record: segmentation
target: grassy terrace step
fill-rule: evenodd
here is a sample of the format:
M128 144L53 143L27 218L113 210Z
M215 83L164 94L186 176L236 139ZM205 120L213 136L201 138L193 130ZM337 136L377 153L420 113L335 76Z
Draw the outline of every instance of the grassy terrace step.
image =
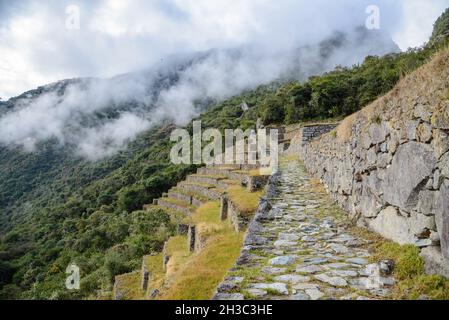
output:
M143 293L145 297L149 297L151 300L151 295L154 290L160 290L162 286L165 279L165 271L163 267L163 257L161 253L157 255L149 256L143 256L143 264L145 264L150 272L150 274L147 292Z
M192 204L192 196L188 194L185 193L172 190L170 190L164 198L167 199L175 199L186 202Z
M168 195L173 194L177 194L181 195L185 197L192 197L198 201L204 203L211 200L209 197L203 195L199 192L188 190L183 189L176 187L174 188L173 188L169 191Z
M218 175L200 175L196 174L194 175L189 175L186 180L188 182L198 183L202 183L217 186L221 180L223 180L227 178L226 176Z
M244 179L249 175L249 171L240 170L240 168L236 169L235 168L227 169L204 167L203 168L199 168L197 173L198 175L209 176L222 176L228 179L238 180L242 181Z
M231 171L232 170L227 169L223 169L210 167L202 167L197 170L197 174L199 175L214 176L223 176L228 177L228 176Z
M167 265L167 272L164 284L160 286L160 294L157 299L166 300L188 300L211 299L216 287L235 262L240 252L243 241L243 233L236 233L228 221L220 221L220 205L217 200L206 204L198 209L196 213L189 217L189 223L193 223L197 226L200 238L207 239L206 245L202 251L198 253L190 253L187 246L187 238L184 236L173 237L168 241L166 249L167 253L171 257Z
M240 186L242 185L242 181L240 180L230 179L226 179L224 180L220 180L217 186L217 188L226 190L231 186Z
M240 231L237 232L230 219L222 221L220 211L220 201L209 201L199 207L192 215L186 215L179 211L157 205L146 206L149 208L162 208L168 211L172 217L175 217L178 224L196 225L196 244L200 245L196 252L190 252L186 235L178 235L168 239L165 249L165 254L170 257L165 271L162 262L162 254L155 256L146 256L142 262L147 267L150 274L147 293L141 290L141 281L136 276L141 272L136 272L130 275L123 275L118 284L128 283L125 288L129 288L129 293L123 299L144 299L171 300L200 300L211 299L218 284L222 281L229 269L233 267L240 253L244 238L244 232ZM241 210L246 214L250 215L249 209L256 210L260 193L250 193L244 188L238 185L232 185L236 180L225 181L231 184L227 189L217 189L210 185L195 184L201 190L221 194L228 190L233 200L242 202ZM178 186L169 192L198 196L199 191L179 190ZM175 200L171 198L160 198L161 203L168 202L189 207L186 202ZM155 296L150 295L156 290L160 293ZM184 182L179 185L191 186L191 184Z
M245 187L237 186L231 186L228 190L228 196L230 201L236 206L239 211L243 216L247 216L253 214L257 209L259 205L260 200L264 192L265 191L260 191L249 193Z
M186 215L185 212L180 211L170 208L157 205L148 205L147 207L146 205L146 210L157 209L161 209L165 211L170 215L172 223L177 224L182 223L182 222L185 218Z
M165 208L173 209L173 210L181 212L187 215L195 211L197 207L192 205L188 202L184 201L174 198L162 198L158 199L158 206Z
M197 194L201 195L210 199L215 200L219 199L224 191L220 190L220 189L213 185L197 183L193 183L184 181L184 182L179 183L177 187L175 188L183 190L186 192L193 192Z
M135 271L135 272L119 275L115 277L114 291L114 295L116 300L141 300L143 297L142 291L140 287L141 275L139 271Z

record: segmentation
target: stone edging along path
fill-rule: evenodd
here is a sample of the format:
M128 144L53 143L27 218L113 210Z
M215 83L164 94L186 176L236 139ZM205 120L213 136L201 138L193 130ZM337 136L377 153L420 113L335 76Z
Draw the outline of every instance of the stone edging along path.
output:
M371 264L370 259L369 247L373 242L362 237L351 234L352 227L347 221L346 215L335 205L319 183L312 179L298 160L284 159L281 163L280 172L270 178L266 198L262 200L258 211L249 228L241 255L235 266L219 286L213 299L219 300L266 299L314 300L321 299L341 299L345 300L380 299L388 297L396 281L391 275L392 267L388 260Z

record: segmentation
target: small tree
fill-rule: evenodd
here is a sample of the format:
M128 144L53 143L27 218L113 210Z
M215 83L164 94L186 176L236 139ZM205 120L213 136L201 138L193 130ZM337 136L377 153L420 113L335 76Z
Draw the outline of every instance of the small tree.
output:
M262 120L265 125L281 123L284 121L285 115L285 111L282 99L277 96L270 96L266 98L263 104L263 109Z

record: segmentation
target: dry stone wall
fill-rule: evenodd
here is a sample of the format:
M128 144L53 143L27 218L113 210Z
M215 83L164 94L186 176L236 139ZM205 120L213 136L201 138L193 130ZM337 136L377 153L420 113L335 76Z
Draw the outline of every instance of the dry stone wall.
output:
M322 180L335 200L348 212L353 220L400 244L413 244L423 249L422 254L426 261L428 271L449 275L449 85L449 51L445 51L431 62L401 81L393 91L356 114L344 120L335 131L300 146L295 146L309 171Z

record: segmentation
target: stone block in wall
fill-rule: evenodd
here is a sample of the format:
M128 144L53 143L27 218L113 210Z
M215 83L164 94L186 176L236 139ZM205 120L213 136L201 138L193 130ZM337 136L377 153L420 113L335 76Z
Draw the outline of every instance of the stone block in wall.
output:
M419 123L419 121L414 120L410 120L406 122L405 131L406 129L406 137L408 141L417 140L417 131Z
M439 195L438 192L439 191L422 190L419 194L418 198L418 202L416 207L414 210L420 213L427 215L435 215L437 209L436 205L437 205Z
M436 226L435 217L426 215L420 213L412 212L408 221L410 228L410 232L415 236L420 239L430 238L430 234L432 230L436 231Z
M163 258L163 270L167 270L167 266L169 262L170 258L170 256L166 255L164 255Z
M391 166L387 169L386 178L383 183L382 188L385 201L402 209L407 211L413 208L417 205L419 192L423 189L424 185L422 185L433 172L436 165L436 159L433 151L430 146L421 143L413 142L409 142L399 147L394 158Z
M188 231L187 241L188 249L190 252L194 252L195 251L196 235L196 226L192 225L190 225Z
M415 237L411 234L408 222L408 219L400 215L397 209L391 206L390 206L380 212L376 218L368 222L369 227L374 231L386 238L396 242L400 244L410 244L415 242Z
M440 179L444 178L449 179L449 152L444 155L443 155L438 164L439 169L440 173Z
M391 162L393 158L391 154L389 153L380 153L382 154L378 154L377 159L377 167L380 168L386 168Z
M371 137L368 131L364 131L361 135L360 141L362 148L366 150L370 149L373 144L372 141Z
M170 257L167 252L167 242L165 242L163 247L162 254L162 264L163 270L166 270L168 262L169 262L170 258Z
M432 114L432 112L430 111L428 106L421 104L419 104L415 106L414 111L414 116L417 118L421 118L423 121L430 122Z
M449 259L449 180L445 180L441 187L439 191L439 196L437 202L436 217L437 230L440 236L441 250L443 256L447 259Z
M145 260L146 260L144 257L143 261L144 260L142 264L141 277L142 281L141 282L141 287L142 291L146 292L147 291L150 279L150 270L149 272L147 265L146 267Z
M444 154L449 151L449 135L447 134L441 130L434 129L433 132L433 139L431 143L432 146L435 152L437 158L439 158Z
M449 103L446 103L446 105L441 105L439 109L435 111L431 119L431 123L433 127L444 130L449 130L449 111L448 113L449 107Z
M360 205L359 205L362 215L367 218L373 218L377 217L379 213L382 209L383 208L382 204L378 203L377 199L368 191L363 191L360 200Z
M399 134L395 129L390 135L390 137L387 143L387 147L388 151L390 154L394 154L396 151L399 145L399 141L400 139Z
M228 198L228 207L227 216L235 230L237 232L244 230L250 222L251 218L245 215L242 215L235 204L230 200Z
M125 293L120 290L119 282L117 278L117 276L114 280L113 291L113 300L119 301L117 300L123 300L125 296Z
M249 176L248 179L247 187L249 192L254 192L263 188L268 182L268 180L270 176L260 175L262 176Z
M438 168L437 170L435 170L433 178L433 184L432 188L435 190L438 190L440 188L444 178L441 174L441 172Z
M194 251L197 252L199 252L203 250L206 246L209 235L205 234L201 232L201 229L197 228L196 227L195 233L196 231L195 238Z
M370 125L369 129L370 143L371 144L377 145L383 143L386 139L387 137L390 133L391 129L388 124L389 123L383 122L379 123L381 124L377 124L375 123Z
M423 259L425 263L425 272L428 274L439 274L449 278L449 260L444 258L441 251L439 247L428 247L422 249L420 254Z
M226 195L225 195L221 197L220 215L221 222L227 219L228 215L228 199Z
M432 129L430 125L426 123L421 123L418 127L417 131L418 141L425 143L429 142L432 138Z
M189 225L183 224L179 224L177 228L177 234L180 235L187 235L188 233Z
M377 155L375 147L369 149L366 155L366 160L367 170L370 171L374 169L376 169L377 163Z

